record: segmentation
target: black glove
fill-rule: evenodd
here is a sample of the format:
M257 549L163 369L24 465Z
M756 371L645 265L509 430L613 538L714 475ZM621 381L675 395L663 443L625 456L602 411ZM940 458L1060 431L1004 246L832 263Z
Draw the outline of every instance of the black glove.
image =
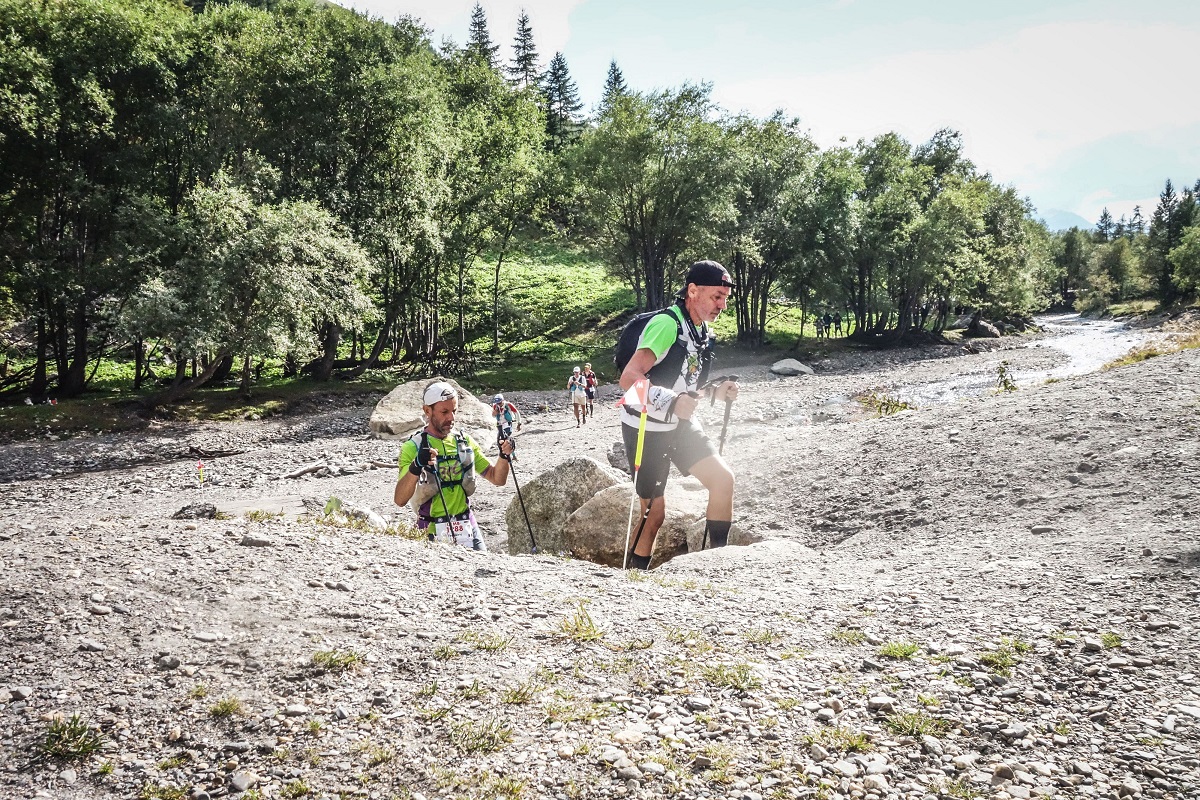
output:
M420 475L423 470L432 466L433 460L433 451L427 444L422 446L418 446L418 452L414 460L410 463L409 472L414 475Z

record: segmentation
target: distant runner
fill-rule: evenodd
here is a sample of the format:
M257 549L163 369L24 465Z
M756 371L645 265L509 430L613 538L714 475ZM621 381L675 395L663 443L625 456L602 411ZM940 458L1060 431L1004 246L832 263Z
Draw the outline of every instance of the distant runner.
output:
M598 379L594 372L590 363L585 363L583 371L583 375L585 382L585 390L587 398L588 415L594 417L594 404L598 383Z
M579 366L573 367L573 373L568 382L567 388L578 428L581 423L586 424L588 411L587 406L588 399L586 389L586 383Z

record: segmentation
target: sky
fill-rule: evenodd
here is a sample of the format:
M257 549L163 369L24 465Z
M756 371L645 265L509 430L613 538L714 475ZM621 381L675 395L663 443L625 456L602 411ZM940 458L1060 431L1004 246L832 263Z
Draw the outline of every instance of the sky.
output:
M1107 0L1006 0L994 3L954 0L481 0L492 38L508 61L520 11L527 11L542 65L561 51L589 109L599 100L610 61L616 62L631 89L645 92L704 82L711 83L713 100L729 112L765 117L779 109L798 119L820 145L831 146L895 130L916 145L946 126L963 134L965 156L1003 185L1014 185L1044 217L1067 211L1093 223L1106 206L1115 219L1139 206L1148 220L1167 177L1179 188L1200 180L1200 103L1195 102L1200 38L1200 4L1194 0L1144 0L1140 4ZM344 4L390 22L403 15L416 17L430 30L433 41L465 43L474 0L340 0Z

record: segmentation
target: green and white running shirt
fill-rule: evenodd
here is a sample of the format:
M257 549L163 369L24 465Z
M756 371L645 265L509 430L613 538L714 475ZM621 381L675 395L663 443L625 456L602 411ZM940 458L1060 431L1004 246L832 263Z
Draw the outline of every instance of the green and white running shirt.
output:
M655 354L655 366L663 361L671 348L678 341L686 350L686 356L673 382L668 378L660 377L653 381L653 385L662 386L679 394L696 389L700 381L701 355L702 346L708 339L707 325L702 324L699 330L700 336L699 345L687 332L688 326L683 317L686 311L677 304L670 306L661 313L651 318L643 329L636 350L649 349ZM675 429L679 422L678 418L651 404L648 410L646 429L652 431L667 431ZM640 411L623 406L622 423L635 427L639 425Z

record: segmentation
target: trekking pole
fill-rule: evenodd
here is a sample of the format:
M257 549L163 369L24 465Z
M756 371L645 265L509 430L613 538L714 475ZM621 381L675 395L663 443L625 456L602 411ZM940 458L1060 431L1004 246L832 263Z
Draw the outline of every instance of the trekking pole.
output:
M732 400L727 397L725 401L725 405L722 428L719 440L719 455L723 455L723 447L726 439L731 410ZM735 382L739 379L737 375L728 375L718 379L722 382L731 381ZM715 405L715 393L710 398L710 406ZM708 385L716 382L715 380Z
M618 405L622 404L632 396L641 403L641 410L635 456L633 463L633 486L631 494L631 502L623 555L623 562L622 569L627 571L630 552L630 536L632 531L634 512L638 496L637 491L637 479L640 468L642 456L647 417L647 404L646 395L649 385L648 379L641 379L634 384L626 394ZM649 513L649 502L646 512L643 516L642 524L639 528L639 537Z
M528 518L526 507L524 503L513 461L512 453L505 455L501 451L501 457L506 459L510 465L510 472L512 475L518 498L527 527L531 543L531 554L538 554L538 549L531 525ZM498 448L507 437L503 436L502 423L499 419L497 422Z

